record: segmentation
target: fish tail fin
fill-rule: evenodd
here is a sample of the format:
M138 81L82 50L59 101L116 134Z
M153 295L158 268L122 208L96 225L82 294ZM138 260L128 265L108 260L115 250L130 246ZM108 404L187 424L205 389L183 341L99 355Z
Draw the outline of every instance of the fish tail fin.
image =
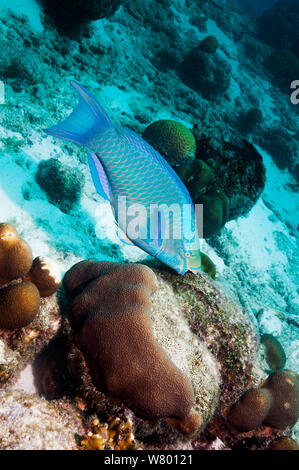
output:
M92 139L101 129L106 128L113 127L113 124L105 111L92 94L88 92L85 88L75 81L71 81L71 85L75 88L80 98L78 106L66 120L57 125L45 130L47 134L82 145L87 145Z

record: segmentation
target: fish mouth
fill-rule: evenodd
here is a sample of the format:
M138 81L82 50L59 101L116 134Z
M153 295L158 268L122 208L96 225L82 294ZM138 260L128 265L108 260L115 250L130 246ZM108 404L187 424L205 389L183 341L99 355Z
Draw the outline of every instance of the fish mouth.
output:
M177 273L181 275L183 275L189 270L187 269L186 268L182 262L180 266L178 270L177 268Z
M188 270L194 274L198 273L201 269L200 267L196 268L188 268Z
M190 265L190 262L189 264L187 260L187 267L190 272L196 273L200 271L201 269L201 264L199 264L199 265L195 267L195 266Z

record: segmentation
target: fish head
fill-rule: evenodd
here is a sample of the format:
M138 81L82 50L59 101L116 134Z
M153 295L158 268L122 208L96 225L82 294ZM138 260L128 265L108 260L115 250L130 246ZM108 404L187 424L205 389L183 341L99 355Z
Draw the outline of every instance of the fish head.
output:
M201 256L200 243L199 239L191 241L181 239L179 240L167 240L167 242L163 244L163 248L157 257L166 264L174 269L177 273L182 275L189 271L196 273L201 269Z
M190 271L194 273L198 272L201 268L201 252L199 247L197 243L193 244L187 243L186 242L181 245L178 255L178 258L181 260L180 263L181 270L183 274L188 271Z
M185 256L187 268L187 270L192 272L194 273L198 272L201 268L201 254L199 249L195 250L190 250L185 252Z

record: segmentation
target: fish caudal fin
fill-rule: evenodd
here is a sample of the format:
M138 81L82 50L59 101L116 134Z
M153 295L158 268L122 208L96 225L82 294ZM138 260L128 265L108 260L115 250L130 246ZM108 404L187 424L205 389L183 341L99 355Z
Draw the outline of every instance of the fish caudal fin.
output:
M71 84L76 90L79 95L80 99L78 106L67 119L63 122L46 130L45 132L50 135L82 145L87 145L100 130L100 129L112 127L113 125L107 114L92 94L79 84L71 80Z

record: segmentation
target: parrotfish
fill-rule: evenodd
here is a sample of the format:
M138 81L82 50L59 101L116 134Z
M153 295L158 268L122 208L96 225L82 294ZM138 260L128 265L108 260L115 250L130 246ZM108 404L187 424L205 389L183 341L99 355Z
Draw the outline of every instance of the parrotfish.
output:
M79 94L79 105L65 121L46 130L48 134L85 146L88 150L88 161L95 188L102 197L110 202L113 209L117 225L126 241L139 247L149 254L157 258L180 274L185 274L188 270L196 273L201 267L200 241L197 229L195 208L187 189L173 169L155 149L129 128L114 126L107 113L91 93L78 83L72 80L71 84ZM128 220L128 214L134 210L138 213L138 224L135 222L134 237L132 233L133 220Z

